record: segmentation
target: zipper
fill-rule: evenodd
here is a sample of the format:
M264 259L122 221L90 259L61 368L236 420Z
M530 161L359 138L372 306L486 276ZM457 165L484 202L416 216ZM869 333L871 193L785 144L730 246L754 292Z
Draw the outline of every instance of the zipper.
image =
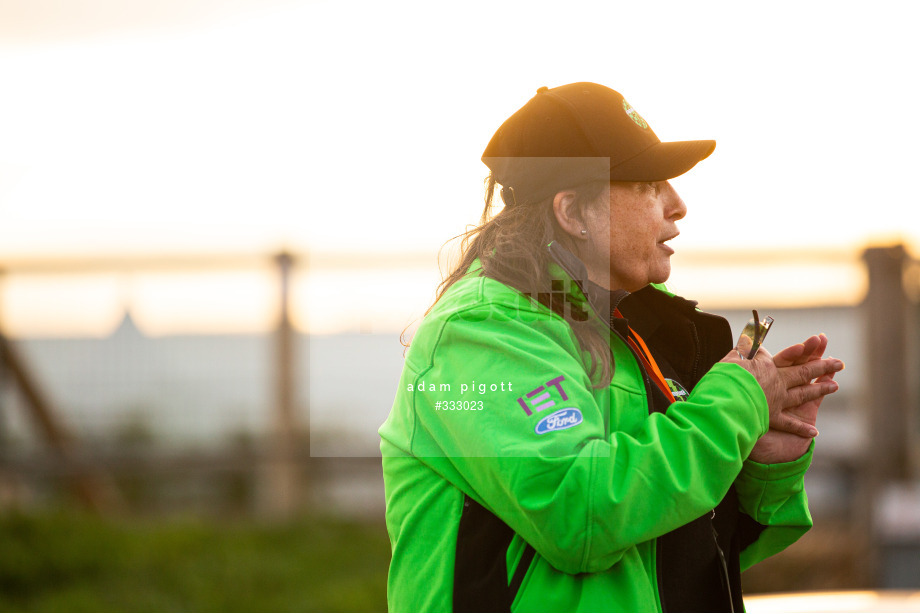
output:
M700 364L702 360L702 346L696 324L690 319L690 326L693 337L696 353L691 373L692 380L697 383L701 376L699 373Z
M713 541L719 556L721 573L720 578L722 580L723 588L727 593L729 604L729 612L734 613L734 604L726 558L718 542L718 534L714 525L714 521L716 513L713 508L710 521L712 531Z

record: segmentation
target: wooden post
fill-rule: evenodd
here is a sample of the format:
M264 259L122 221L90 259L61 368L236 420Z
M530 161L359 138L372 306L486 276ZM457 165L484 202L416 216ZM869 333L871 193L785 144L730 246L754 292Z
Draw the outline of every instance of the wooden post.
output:
M110 479L99 470L90 468L79 457L75 440L58 421L49 404L41 393L38 385L31 377L15 348L0 331L0 361L21 393L27 409L41 434L60 463L64 474L78 500L88 509L98 512L109 512L121 509L123 505L118 493Z
M59 463L63 474L77 500L88 509L97 512L110 512L124 509L121 497L110 477L97 468L90 466L78 453L77 442L59 421L52 407L12 342L3 333L2 321L0 321L0 379L8 379L19 390L27 410L41 436L47 444ZM0 279L6 272L0 268Z
M289 309L290 297L290 278L294 260L289 253L281 253L276 256L280 285L280 300L278 324L275 336L276 350L275 375L275 407L269 459L268 489L266 503L266 511L270 516L283 517L290 515L297 509L299 502L299 474L297 460L298 431L295 410L294 377L294 338Z
M908 256L903 244L890 247L868 248L863 255L869 274L869 290L865 303L868 368L868 387L870 414L870 463L876 483L907 480L910 476L910 426L909 389L907 368L910 357L908 353L908 315L909 303L903 284L903 276Z
M4 398L3 394L6 387L11 380L8 368L2 358L0 358L0 450L7 444L8 438L7 427L8 411L3 402ZM4 324L4 283L6 271L0 266L0 336L3 336ZM2 459L0 459L0 488L3 488L4 470Z
M9 380L8 369L2 359L0 359L0 448L6 443L7 434L6 430L7 426L7 411L3 404L3 391ZM6 274L6 270L0 266L0 335L3 335L4 325L4 283Z
M864 303L867 367L866 397L868 410L866 452L862 465L860 508L858 515L861 533L868 537L867 551L862 558L865 578L874 585L880 581L881 549L877 510L883 496L891 487L906 483L911 477L911 414L908 370L911 324L908 319L909 301L904 288L903 276L909 257L903 245L868 248L862 255L868 269L869 289Z
M304 330L303 341L300 347L302 353L301 359L307 368L301 370L301 379L297 381L301 397L305 404L303 417L304 422L300 424L302 438L302 451L305 457L306 467L306 476L307 480L303 483L307 497L312 496L312 483L314 466L312 462L311 436L310 395L311 372L310 367L311 356L308 323L305 319L301 319L301 326ZM305 271L309 271L309 252L302 252L300 256L299 266Z

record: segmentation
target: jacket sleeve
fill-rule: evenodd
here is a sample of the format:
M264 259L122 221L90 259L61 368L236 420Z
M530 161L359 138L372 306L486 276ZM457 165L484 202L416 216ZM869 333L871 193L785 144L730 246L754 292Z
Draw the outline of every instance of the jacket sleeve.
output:
M644 386L638 368L625 345L613 339L617 373L610 389L593 391L571 328L555 314L517 311L513 316L481 306L446 318L436 331L427 331L433 342L411 350L406 365L414 371L412 454L427 459L435 470L502 519L553 566L566 573L597 572L613 566L630 547L663 534L694 519L717 504L731 486L756 440L767 430L768 414L765 398L754 377L738 365L719 363L701 379L688 399L666 414L648 414ZM443 410L436 405L447 398L483 401L482 410Z
M813 526L804 485L804 475L811 462L814 446L813 441L807 452L797 460L788 463L762 464L748 459L744 462L742 470L735 484L739 499L740 510L754 521L756 533L753 542L742 549L740 561L742 571L786 548L797 540Z

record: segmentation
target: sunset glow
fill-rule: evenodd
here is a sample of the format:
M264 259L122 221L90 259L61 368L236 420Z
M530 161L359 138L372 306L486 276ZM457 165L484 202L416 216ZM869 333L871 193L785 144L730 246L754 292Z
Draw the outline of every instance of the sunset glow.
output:
M716 305L731 301L738 272L680 265L683 255L704 251L830 250L852 254L849 262L818 270L806 262L770 269L769 256L746 294L799 304L858 301L866 289L858 252L873 242L904 241L920 254L920 212L907 180L917 167L918 96L910 78L919 46L902 2L875 3L870 11L833 3L773 4L769 10L735 3L645 3L575 2L563 10L557 4L476 1L452 8L418 0L408 2L137 0L132 13L113 0L0 0L0 136L0 265L17 258L95 256L116 259L125 254L260 253L321 251L430 254L430 264L392 269L388 276L356 269L346 275L307 266L295 288L297 324L318 332L400 329L428 307L439 276L434 261L441 244L480 216L482 196L482 149L499 124L542 86L590 79L622 91L663 140L715 138L716 153L673 184L689 206L675 257L674 288ZM154 335L186 330L263 330L273 325L277 303L272 273L214 272L210 281L99 274L96 278L32 278L12 268L0 284L0 314L10 334L106 334L129 308L140 326ZM379 316L369 325L351 304L377 296ZM332 293L347 308L332 308L318 296Z

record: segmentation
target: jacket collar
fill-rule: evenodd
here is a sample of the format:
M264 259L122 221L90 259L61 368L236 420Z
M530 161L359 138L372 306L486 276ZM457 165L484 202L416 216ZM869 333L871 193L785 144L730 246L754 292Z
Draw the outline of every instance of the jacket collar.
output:
M623 289L614 290L608 290L589 280L586 267L582 261L555 240L546 245L551 258L550 271L554 280L562 274L573 282L568 290L568 297L584 309L588 307L604 321L610 323L613 318L612 314L617 305L631 293Z

